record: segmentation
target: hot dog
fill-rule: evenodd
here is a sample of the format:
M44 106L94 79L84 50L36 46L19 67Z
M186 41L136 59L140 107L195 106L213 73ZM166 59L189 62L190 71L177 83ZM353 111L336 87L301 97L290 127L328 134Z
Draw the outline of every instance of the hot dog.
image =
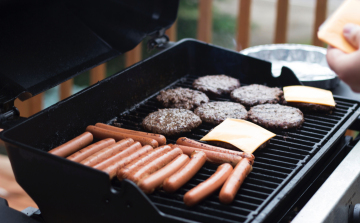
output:
M163 167L174 159L179 155L183 154L181 150L182 149L176 148L172 150L152 161L146 165L139 169L139 170L128 176L128 179L131 180L137 184L143 179L154 172Z
M147 146L144 146L140 149L129 155L117 162L109 166L102 171L109 173L110 179L112 179L115 175L116 177L117 170L123 167L128 164L132 161L138 158L144 154L148 153L151 151L153 151L153 148L149 145L145 145Z
M154 139L158 142L159 146L164 145L166 144L166 140L165 136L159 134L144 132L132 130L122 128L108 125L101 123L96 123L96 125L95 126L100 128L107 129L113 131L130 134L133 135L143 136Z
M219 197L220 202L227 204L231 203L233 200L235 196L241 185L249 173L251 172L252 168L251 162L246 158L245 158L237 164L233 171L230 175L228 179L227 179L220 192Z
M168 164L159 170L150 175L142 180L139 185L140 189L142 189L143 192L148 194L153 192L157 187L161 186L165 179L173 174L183 166L190 160L189 156L184 154L181 154Z
M173 192L177 190L192 178L199 170L204 164L206 160L206 155L204 152L200 151L196 151L192 152L190 161L180 169L174 174L165 180L163 184L163 189L168 192Z
M95 165L94 168L101 170L103 170L109 166L117 162L133 153L138 150L142 147L140 143L138 142L136 142L124 150L118 153L103 161Z
M229 154L232 154L240 156L244 158L248 158L251 162L252 161L255 159L254 155L243 152L235 151L227 149L202 143L198 142L194 140L189 139L185 137L180 137L176 142L176 144L192 147L200 148L202 149L209 150L217 152L221 152Z
M88 166L93 166L112 156L121 151L122 151L134 143L134 140L129 138L128 138L118 141L118 142L103 149L99 151L88 157L80 162L81 163Z
M167 152L171 150L171 147L167 145L165 145L160 147L159 147L150 152L150 153L142 155L142 156L126 165L126 166L120 169L118 169L117 174L117 178L120 180L122 180L128 177L129 174L138 170L153 160L161 156Z
M105 139L90 145L78 151L67 157L67 159L71 160L75 162L79 162L83 160L93 154L115 143L115 140L110 138L106 139Z
M208 150L192 147L185 146L181 145L177 145L169 144L172 148L180 148L185 154L190 155L195 151L201 151L205 153L206 155L206 160L209 162L216 164L230 163L232 166L236 166L238 162L242 159L242 157L237 155L219 152Z
M58 156L65 157L66 157L72 154L78 150L86 146L92 142L93 140L93 135L89 132L85 132L77 137L53 149L48 152Z
M183 199L186 206L192 206L196 204L208 196L222 186L231 173L233 169L231 165L227 163L223 164L218 167L216 172L209 178L195 187L193 188L185 194Z
M85 129L90 132L95 136L93 137L100 139L109 138L113 138L117 141L127 138L131 138L136 141L139 141L143 146L145 145L149 145L153 147L154 148L158 147L158 142L155 140L154 139L142 136L132 135L130 134L117 132L106 129L105 129L90 125Z

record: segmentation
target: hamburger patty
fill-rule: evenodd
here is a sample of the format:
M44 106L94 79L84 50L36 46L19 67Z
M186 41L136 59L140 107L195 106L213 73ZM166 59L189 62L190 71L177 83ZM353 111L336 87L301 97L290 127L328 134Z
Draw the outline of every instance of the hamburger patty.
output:
M284 104L291 106L296 107L303 111L318 112L332 113L332 111L336 108L332 106L331 106L316 104L309 103L295 102L286 102L285 100Z
M218 96L226 93L230 93L233 90L241 86L239 80L225 75L206 75L208 76L201 77L197 79L194 81L192 86L196 89L211 95L216 95Z
M176 108L193 109L199 106L204 103L208 102L209 98L202 92L195 90L190 90L192 89L177 87L179 88L173 89L169 89L164 91L160 91L160 94L156 97L158 101L162 103L164 107L169 108Z
M304 121L303 113L298 109L293 107L276 104L265 104L263 105L258 105L250 109L249 113L249 119L255 123L260 125L266 128L271 128L286 129L297 128L301 126Z
M146 116L142 123L144 129L150 132L157 133L169 136L173 135L177 135L181 133L189 132L193 129L199 126L202 122L200 118L191 111L184 109L172 108L170 109L159 109L158 111L150 113L148 116Z
M232 91L230 96L234 100L248 107L251 107L260 104L274 104L278 103L282 100L283 96L283 91L277 87L271 88L263 85L253 84L252 85L241 87Z
M247 111L244 106L238 103L230 102L210 102L202 105L195 109L194 113L200 117L202 121L213 124L217 125L224 121L227 118L243 119L246 120L248 116Z

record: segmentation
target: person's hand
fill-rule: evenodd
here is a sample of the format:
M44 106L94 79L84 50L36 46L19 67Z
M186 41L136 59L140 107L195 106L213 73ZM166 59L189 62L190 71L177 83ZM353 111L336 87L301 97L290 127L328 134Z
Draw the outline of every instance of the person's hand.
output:
M349 85L354 92L360 92L360 26L353 24L345 24L343 31L343 35L347 41L358 50L352 53L347 54L340 50L329 46L326 57L330 68L339 76L339 78Z

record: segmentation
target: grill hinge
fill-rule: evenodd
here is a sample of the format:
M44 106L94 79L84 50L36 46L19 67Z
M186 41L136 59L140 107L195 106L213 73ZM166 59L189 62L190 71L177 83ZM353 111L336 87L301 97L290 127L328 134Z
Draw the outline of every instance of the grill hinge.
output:
M165 34L165 27L157 32L156 33L148 42L147 45L148 49L151 50L155 48L161 48L165 46L169 41L169 37Z
M0 109L0 127L2 127L5 122L12 120L18 119L20 114L18 109L14 106L12 108L6 111L5 112Z

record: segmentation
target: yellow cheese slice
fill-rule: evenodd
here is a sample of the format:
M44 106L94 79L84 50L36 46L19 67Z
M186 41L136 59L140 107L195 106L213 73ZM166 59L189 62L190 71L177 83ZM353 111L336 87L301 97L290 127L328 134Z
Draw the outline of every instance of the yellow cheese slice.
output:
M318 32L318 38L324 42L345 52L346 53L350 53L356 50L353 46L349 44L343 36L343 29L344 25L348 23L352 23L360 25L360 0L345 0L342 4L334 13L323 25Z
M330 106L334 106L336 105L331 91L326 90L313 87L303 86L288 86L283 88L284 93L284 97L287 102L300 102L317 104Z
M244 120L236 119L230 119L228 118L216 127L210 132L201 139L203 141L219 141L228 143L238 148L243 151L248 153L252 153L261 145L268 140L277 135L253 123Z

